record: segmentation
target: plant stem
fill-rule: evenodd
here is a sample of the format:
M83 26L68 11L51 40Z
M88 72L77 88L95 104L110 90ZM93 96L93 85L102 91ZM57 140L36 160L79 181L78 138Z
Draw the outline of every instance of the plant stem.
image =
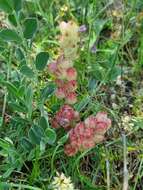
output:
M123 183L123 190L128 190L128 176L127 161L127 151L126 142L126 138L125 134L122 135L123 143L123 148L124 162L124 168L123 172L124 176Z

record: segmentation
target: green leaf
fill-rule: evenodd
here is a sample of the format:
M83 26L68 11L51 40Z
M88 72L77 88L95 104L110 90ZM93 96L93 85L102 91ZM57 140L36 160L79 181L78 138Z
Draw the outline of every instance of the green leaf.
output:
M97 82L95 79L95 78L92 77L89 81L88 88L89 91L92 92L94 92L92 91L96 88Z
M33 125L29 131L29 134L28 135L31 142L31 143L40 145L40 141L41 141L43 137L44 139L44 132L42 128L36 125L34 125L34 127Z
M42 88L41 97L42 101L44 102L54 93L55 89L55 85L52 83L48 84L43 90Z
M8 0L0 0L0 10L4 11L8 13L11 13L12 11L12 7L11 6L8 2Z
M8 186L7 182L0 182L0 189L5 190L9 190L9 184Z
M41 71L44 70L45 66L46 67L49 57L49 54L46 52L40 52L36 57L36 63L35 61L36 67L36 69Z
M10 143L7 141L1 138L0 139L0 147L8 152L10 149Z
M20 11L22 7L22 0L13 0L14 8L16 11Z
M93 65L91 72L91 75L97 80L102 81L105 77L107 74L107 69L104 68L98 64L94 64L96 65Z
M33 37L37 30L37 19L35 18L29 18L25 20L24 25L24 36L26 39L30 39L33 38Z
M85 97L77 104L75 106L76 111L80 112L81 111L86 107L91 100L89 96Z
M45 130L49 127L48 119L44 116L43 115L40 119L39 123L41 127Z
M22 147L25 151L31 151L33 148L33 146L29 140L25 137L23 137L20 142L20 143Z
M34 92L33 94L33 89L31 84L29 84L29 85L25 90L25 103L28 109L29 116L31 117L33 105L32 107L33 97Z
M0 76L0 84L4 82L5 78L5 77L4 73L1 73Z
M14 167L10 167L3 175L3 178L8 178L14 170L15 168Z
M103 19L99 19L95 21L94 26L95 31L97 36L98 36L104 27L105 25L108 21L108 19L104 20Z
M2 126L3 122L3 118L1 116L0 118L0 128Z
M21 61L19 62L23 65L26 65L26 61L23 51L19 48L17 48L15 52L15 55L18 61Z
M70 135L67 134L61 138L58 142L58 144L63 144L68 140L68 136Z
M13 14L9 14L8 17L9 22L14 26L16 27L17 25L17 23L14 15Z
M29 78L33 78L34 77L34 73L31 68L26 65L23 65L20 69L20 71L21 73Z
M17 104L19 103L10 102L9 105L14 111L26 113L27 111L26 107L23 105L24 106Z
M20 97L19 92L18 94L18 90L16 86L9 82L5 82L3 83L7 88L8 92L15 97L19 99Z
M9 29L4 29L0 31L0 39L4 41L10 42L14 42L21 43L22 41L21 37L16 33L16 31Z
M121 75L121 71L122 72L120 67L115 66L115 67L112 68L108 75L108 80L112 81L116 79L117 77L117 76Z
M52 145L56 140L56 134L54 130L50 128L47 128L45 132L46 138L47 139L45 139L48 144Z

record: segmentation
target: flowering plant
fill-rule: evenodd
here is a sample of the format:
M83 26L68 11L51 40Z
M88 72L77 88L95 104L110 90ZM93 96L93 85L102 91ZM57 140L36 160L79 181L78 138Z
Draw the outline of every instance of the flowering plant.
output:
M69 130L69 140L64 149L66 154L69 156L73 156L79 151L85 150L94 147L98 143L104 140L104 135L111 125L111 120L107 116L107 114L103 112L99 112L96 116L90 116L83 122L76 123L80 120L79 113L72 108L69 104L76 104L77 100L76 90L78 86L76 80L78 75L76 70L74 66L74 61L77 57L78 44L80 40L79 32L84 30L80 27L73 21L66 22L61 22L59 26L61 34L59 38L60 49L59 56L56 60L49 64L49 72L54 75L55 81L57 88L54 94L60 99L65 99L66 104L61 107L52 120L52 128L58 128L63 127L64 129Z

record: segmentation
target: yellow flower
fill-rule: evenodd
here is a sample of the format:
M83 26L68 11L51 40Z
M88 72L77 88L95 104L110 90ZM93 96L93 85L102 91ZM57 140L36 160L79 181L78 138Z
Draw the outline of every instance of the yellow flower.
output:
M53 190L75 190L74 187L74 186L71 181L70 177L66 177L62 172L60 175L58 172L56 177L54 177L52 184Z

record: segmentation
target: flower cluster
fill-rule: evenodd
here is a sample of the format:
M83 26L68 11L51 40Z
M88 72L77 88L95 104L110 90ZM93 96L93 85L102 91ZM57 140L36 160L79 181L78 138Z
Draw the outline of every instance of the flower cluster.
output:
M88 30L84 24L80 28L73 20L68 22L61 22L59 26L61 34L59 38L60 50L58 58L49 64L49 71L54 77L55 82L57 87L55 94L59 99L65 99L66 104L63 105L53 118L51 123L53 128L58 128L62 127L69 131L69 142L65 146L65 153L69 156L75 155L79 151L85 150L94 147L98 143L104 140L104 135L106 131L107 131L111 124L111 120L108 118L106 113L100 112L95 116L91 116L87 118L84 122L79 122L80 117L78 112L73 109L70 105L76 103L77 99L76 91L77 87L77 72L74 66L74 61L77 57L78 44L80 40L79 33Z
M74 110L71 106L67 105L63 105L65 106L62 106L58 112L56 114L52 121L52 127L57 128L63 127L65 129L70 129L73 125L74 127L75 121L76 123L79 119L79 114L76 110L75 112Z
M65 145L65 152L68 156L72 156L76 154L79 151L85 150L91 148L93 148L95 145L103 140L104 140L104 135L111 125L111 121L107 116L107 114L103 112L99 112L96 116L91 116L89 117L83 122L78 123L76 126L69 131L69 143Z
M53 183L52 181L52 186L53 190L76 190L74 187L74 186L70 178L71 177L66 177L62 172L60 175L58 172L56 177L54 177Z
M57 84L57 88L55 94L59 99L63 99L65 98L67 104L72 104L76 103L77 99L76 91L77 87L77 80L76 82L77 76L77 72L75 68L73 66L73 62L77 56L78 44L80 40L79 35L79 28L78 26L75 22L71 21L67 22L69 23L63 22L61 22L59 26L61 34L59 38L60 50L59 54L60 54L58 58L50 64L49 65L49 69L50 73L54 75L56 84Z

